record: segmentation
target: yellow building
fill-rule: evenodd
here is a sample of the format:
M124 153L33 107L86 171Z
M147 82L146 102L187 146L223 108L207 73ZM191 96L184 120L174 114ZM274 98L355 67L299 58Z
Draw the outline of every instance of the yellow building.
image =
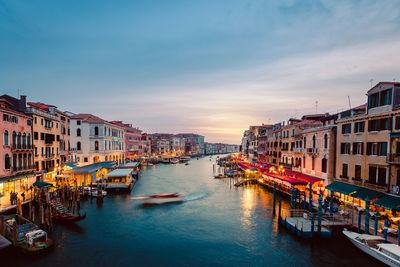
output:
M60 118L57 114L55 106L39 103L27 102L27 113L31 114L33 118L32 128L33 134L34 156L34 163L37 174L37 178L41 180L46 180L48 181L53 179L61 168L60 143L61 127Z

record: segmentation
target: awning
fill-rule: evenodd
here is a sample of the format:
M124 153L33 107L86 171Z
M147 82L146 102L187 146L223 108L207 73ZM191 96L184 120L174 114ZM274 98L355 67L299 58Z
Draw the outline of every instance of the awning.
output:
M377 198L383 197L384 193L378 191L365 188L361 188L361 189L350 195L353 197L358 199L365 200L367 199L371 201Z
M373 205L388 209L394 210L395 209L399 209L400 207L400 197L395 196L391 195L386 195L381 198L373 202Z
M337 181L334 181L334 182L326 186L325 188L329 190L347 195L349 195L356 192L361 189L361 187L354 185Z
M65 165L71 168L76 168L77 166L76 165L71 163L69 163L65 164Z
M2 177L0 178L0 182L9 182L22 179L29 177L34 177L35 175L36 174L32 172L30 173L22 174L18 175Z
M37 181L32 185L41 189L49 187L50 187L54 186L50 183L49 183L42 181Z

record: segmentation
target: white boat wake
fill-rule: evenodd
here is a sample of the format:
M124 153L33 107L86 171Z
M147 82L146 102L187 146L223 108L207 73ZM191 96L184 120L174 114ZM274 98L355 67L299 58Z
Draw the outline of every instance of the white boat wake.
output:
M185 198L182 200L185 202L193 201L203 199L209 195L206 193L193 193L195 194L190 194Z

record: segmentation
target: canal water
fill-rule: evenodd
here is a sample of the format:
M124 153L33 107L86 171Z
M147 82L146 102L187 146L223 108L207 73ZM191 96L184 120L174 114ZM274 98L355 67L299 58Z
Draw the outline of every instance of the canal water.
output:
M141 171L140 178L130 195L111 195L106 197L101 205L89 200L83 202L82 207L87 213L86 219L73 225L57 225L52 237L56 243L55 249L46 255L33 257L22 256L15 251L1 257L1 266L173 266L336 266L380 266L378 262L361 252L339 234L331 239L310 242L301 240L280 226L272 213L272 193L263 187L255 185L238 188L234 187L231 179L213 179L212 174L212 165L215 161L206 157L198 160L192 159L189 165L180 164L151 166ZM178 192L187 195L184 203L149 207L144 207L130 197L157 193L162 192ZM288 201L283 201L283 208L288 208Z

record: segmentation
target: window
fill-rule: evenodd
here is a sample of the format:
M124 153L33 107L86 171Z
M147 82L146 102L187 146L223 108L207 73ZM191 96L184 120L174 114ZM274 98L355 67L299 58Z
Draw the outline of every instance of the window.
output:
M77 125L81 125L81 121L79 120L77 120Z
M328 136L326 133L324 136L324 148L327 149L328 147Z
M373 155L382 156L386 156L387 154L387 142L380 142L376 143L368 142L367 145L367 155Z
M361 165L355 165L355 177L354 175L355 180L360 181L361 181Z
M97 136L99 135L99 130L98 126L95 126L94 130L95 134L94 132L95 136Z
M37 124L37 117L34 117L34 124Z
M386 186L384 185L388 184L386 182L386 168L380 167L378 169L378 182L377 180L378 185Z
M391 103L392 90L391 89L387 89L389 90L381 91L380 100L380 106L386 105L390 105Z
M5 169L8 170L11 168L11 159L9 155L7 153L5 156L4 163Z
M325 158L323 158L321 164L321 172L326 173L327 171L327 159Z
M304 137L304 142L303 140L304 146L305 149L306 147L306 137Z
M341 154L350 154L350 143L341 143Z
M356 155L362 155L363 153L363 143L361 142L354 142L353 145L353 154Z
M80 151L81 149L81 143L79 142L77 142L77 150Z
M88 162L88 158L86 157L84 157L84 162Z
M390 130L391 128L391 118L382 118L384 119L380 119L370 120L368 123L368 131L375 131Z
M316 146L316 136L314 135L312 139L312 148L315 148Z
M95 150L98 151L99 149L99 142L97 141L95 141Z
M307 167L306 166L306 159L303 155L303 168Z
M379 106L379 93L375 93L368 96L368 106L369 108L373 108Z
M365 124L365 122L363 121L359 122L355 122L354 125L354 132L357 133L364 132Z
M349 124L343 124L342 127L342 134L347 134L351 133L351 123L347 123Z
M38 132L34 132L34 140L38 140Z
M312 170L315 170L315 159L313 156L312 161Z
M41 135L40 140L45 140L45 136L44 133L40 133L40 137Z
M43 119L41 119L41 124L43 127Z
M341 178L348 178L348 164L342 164L342 173Z
M81 136L81 131L79 127L77 130L77 136Z
M9 133L6 129L4 132L4 146L8 146L9 144Z
M398 130L400 129L400 116L396 116L395 119L395 129Z
M28 119L27 122L27 124L28 126L32 126L32 121Z

